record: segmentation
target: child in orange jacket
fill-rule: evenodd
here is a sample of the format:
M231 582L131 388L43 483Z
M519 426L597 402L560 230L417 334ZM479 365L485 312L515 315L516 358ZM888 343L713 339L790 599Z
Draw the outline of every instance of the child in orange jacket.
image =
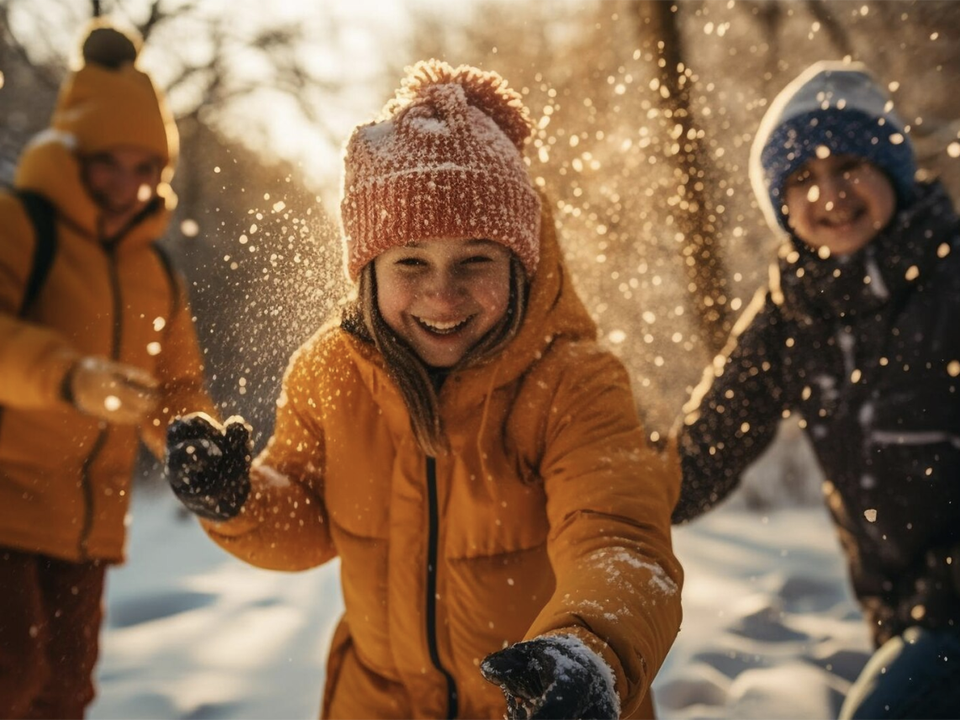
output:
M222 427L199 415L179 420L169 430L167 474L176 493L220 545L253 565L286 570L309 568L339 556L346 611L333 639L324 694L324 717L503 717L505 695L509 717L638 717L652 714L649 687L679 629L681 570L670 548L670 512L678 493L679 469L675 455L662 456L649 447L637 416L627 374L619 361L596 345L596 327L574 291L560 254L550 213L529 178L521 150L532 128L521 99L494 73L432 61L416 65L379 121L357 127L347 146L341 207L346 267L358 290L342 317L321 330L292 357L278 404L275 431L264 452L251 464L249 429L236 417Z
M167 423L173 416L214 407L204 389L201 355L185 290L156 243L166 231L175 199L168 185L177 153L177 132L162 95L137 64L138 42L98 20L85 35L82 66L68 75L61 89L49 129L30 141L18 163L13 192L0 193L0 600L0 717L82 717L95 692L93 678L101 623L104 577L108 565L123 561L131 483L140 439L162 456Z

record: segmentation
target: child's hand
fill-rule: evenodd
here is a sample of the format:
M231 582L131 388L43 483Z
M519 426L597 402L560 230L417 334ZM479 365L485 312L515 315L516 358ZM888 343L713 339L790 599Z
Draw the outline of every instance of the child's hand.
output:
M178 498L192 512L204 518L221 521L229 519L238 514L250 491L249 473L252 456L251 428L240 416L230 417L223 426L204 413L194 413L172 421L167 430L167 446L164 474Z
M575 636L551 636L518 643L490 655L481 663L480 670L485 679L501 687L507 702L507 717L511 720L539 718L569 719L578 718L619 718L619 699L614 689L611 670L603 665L603 661Z
M141 423L155 407L160 397L157 380L147 372L139 368L96 356L89 356L81 359L72 367L65 381L64 393L76 408L84 413L115 424L134 425Z

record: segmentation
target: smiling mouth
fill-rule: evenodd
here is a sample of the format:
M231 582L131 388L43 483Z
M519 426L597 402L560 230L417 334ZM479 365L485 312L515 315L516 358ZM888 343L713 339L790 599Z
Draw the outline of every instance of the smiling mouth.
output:
M866 212L862 209L851 209L832 213L831 215L821 218L820 223L830 228L835 228L844 227L856 223Z
M419 326L430 334L444 336L454 334L460 331L469 323L473 316L469 316L461 320L451 321L445 321L429 320L414 316L415 320Z

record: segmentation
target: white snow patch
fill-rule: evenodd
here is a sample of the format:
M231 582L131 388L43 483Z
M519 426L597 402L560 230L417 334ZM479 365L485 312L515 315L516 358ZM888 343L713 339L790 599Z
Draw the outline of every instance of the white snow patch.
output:
M678 593L678 586L662 567L657 564L643 561L625 547L614 547L598 551L589 558L603 568L613 577L617 577L621 574L617 564L626 565L632 568L648 570L651 574L648 585L666 596Z
M420 132L439 134L449 134L449 126L437 118L423 117L418 117L414 118L410 118L407 122L408 125Z
M652 686L658 716L679 720L711 718L836 718L844 696L872 650L867 626L850 592L844 560L834 528L822 506L773 510L760 515L730 502L687 525L673 529L674 549L685 570L682 629Z

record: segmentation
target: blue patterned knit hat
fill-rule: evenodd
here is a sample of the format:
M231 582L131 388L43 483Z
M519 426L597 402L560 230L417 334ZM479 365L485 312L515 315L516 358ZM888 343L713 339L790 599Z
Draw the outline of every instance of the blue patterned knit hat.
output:
M810 67L783 89L770 106L755 136L750 159L750 175L755 194L771 227L788 230L782 191L786 179L816 155L817 147L824 146L833 154L849 154L865 158L881 169L892 183L901 209L909 204L912 198L916 165L912 146L904 131L904 124L894 112L892 101L861 63L835 62L818 62Z

